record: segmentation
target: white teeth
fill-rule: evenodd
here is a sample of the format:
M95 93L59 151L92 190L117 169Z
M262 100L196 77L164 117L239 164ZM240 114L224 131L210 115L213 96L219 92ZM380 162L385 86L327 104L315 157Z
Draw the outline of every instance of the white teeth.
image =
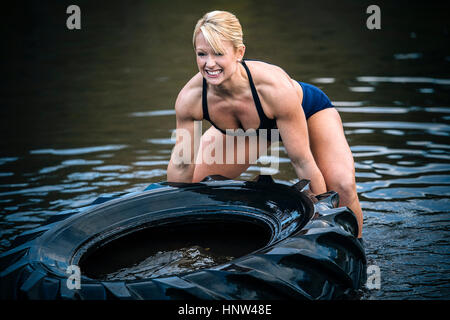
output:
M220 73L221 71L222 70L214 71L215 72L206 70L207 73L211 75L216 75Z

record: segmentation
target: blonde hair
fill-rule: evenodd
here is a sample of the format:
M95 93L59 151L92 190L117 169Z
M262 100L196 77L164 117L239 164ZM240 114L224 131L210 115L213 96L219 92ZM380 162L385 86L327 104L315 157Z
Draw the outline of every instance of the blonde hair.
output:
M199 19L195 27L193 35L193 46L196 50L195 39L199 32L201 31L206 40L211 46L215 52L215 53L224 54L225 50L222 44L222 40L228 40L232 42L234 48L238 48L244 45L243 42L243 34L241 24L235 15L229 12L216 10L205 14L201 19Z

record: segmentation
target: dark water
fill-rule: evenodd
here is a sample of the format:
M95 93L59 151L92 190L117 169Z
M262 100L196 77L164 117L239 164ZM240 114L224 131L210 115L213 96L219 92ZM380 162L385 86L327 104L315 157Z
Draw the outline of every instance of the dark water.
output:
M96 249L87 252L82 256L79 266L85 275L93 279L112 280L133 280L167 276L216 266L256 251L269 243L272 234L269 230L248 221L234 221L229 218L225 220L203 221L197 220L193 223L172 223L146 228L109 242Z
M119 280L122 281L154 278L160 276L166 276L175 275L180 273L193 271L205 268L213 267L231 261L234 257L227 257L211 255L208 248L204 248L197 246L192 246L170 251L160 251L153 255L134 265L120 269L114 272L105 275L104 280L109 281Z
M236 13L243 25L248 58L261 59L281 66L295 79L315 84L324 90L340 112L348 140L355 158L358 191L364 214L364 237L369 264L378 265L381 271L381 289L367 291L362 299L450 299L449 231L450 187L450 65L448 5L443 2L377 1L381 11L381 30L367 30L366 25L368 1L246 1L195 2L175 1L127 1L120 5L104 2L78 1L82 15L82 30L67 31L65 11L70 2L58 1L23 2L7 8L2 35L4 40L0 119L0 251L7 250L16 235L44 224L48 219L64 210L84 206L101 195L116 195L141 190L150 183L164 180L172 146L171 133L175 126L173 107L178 92L196 71L191 39L196 20L204 13L213 9L224 9ZM283 182L293 182L297 179L285 152L280 148L280 169L273 178ZM250 179L259 173L259 166L252 166L240 179Z

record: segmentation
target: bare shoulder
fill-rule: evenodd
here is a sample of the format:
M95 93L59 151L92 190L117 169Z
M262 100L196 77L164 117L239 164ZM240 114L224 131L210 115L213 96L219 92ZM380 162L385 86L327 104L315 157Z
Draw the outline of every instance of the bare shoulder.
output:
M253 79L262 103L264 110L269 117L272 118L282 110L286 110L290 105L296 108L301 104L302 96L302 92L300 87L295 80L290 77L285 70L278 66L264 62L258 61L248 61L247 64L252 74Z
M177 117L185 118L186 119L190 118L194 120L202 120L203 114L201 105L202 93L202 77L200 73L198 73L192 77L181 90L178 95L176 100L175 107Z

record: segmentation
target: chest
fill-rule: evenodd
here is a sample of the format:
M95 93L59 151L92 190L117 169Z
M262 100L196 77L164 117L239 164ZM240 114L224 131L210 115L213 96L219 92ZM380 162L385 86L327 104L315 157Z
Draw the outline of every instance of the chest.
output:
M245 130L252 128L255 129L259 127L260 121L257 109L250 91L248 94L245 94L238 97L228 98L220 98L212 95L208 95L208 110L210 118L217 126L225 130L228 129L236 129L241 128Z

